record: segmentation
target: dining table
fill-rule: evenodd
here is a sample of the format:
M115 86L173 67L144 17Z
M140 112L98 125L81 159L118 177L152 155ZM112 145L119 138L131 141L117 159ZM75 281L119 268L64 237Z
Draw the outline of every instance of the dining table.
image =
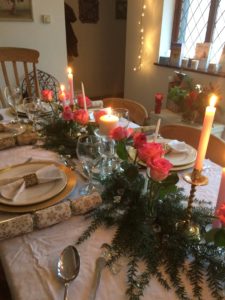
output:
M64 291L64 285L57 276L57 265L60 254L67 245L74 245L79 237L90 224L91 219L84 215L75 215L55 225L11 238L0 240L0 258L10 290L11 295L13 300L59 300L63 299ZM88 300L90 298L95 272L96 261L99 256L104 255L104 251L101 247L103 243L110 243L117 228L111 228L99 227L88 240L77 246L80 257L80 271L78 277L70 283L68 299ZM102 272L100 284L97 293L96 299L103 300L123 300L128 299L126 295L126 285L127 259L124 257L118 261L117 270L112 271L108 268L104 268ZM10 166L20 164L26 161L28 157L35 161L52 161L62 164L62 159L58 153L33 145L28 145L24 146L18 146L6 149L0 151L0 170ZM218 194L222 167L207 159L204 162L204 167L203 171L209 180L208 185L197 187L196 198L200 200L196 205L206 205L215 207ZM173 289L168 291L163 288L155 278L152 278L149 284L144 291L143 300L151 299L164 300L175 300L177 297ZM79 196L79 189L85 182L84 178L74 169L74 174L76 178L76 184L70 193L61 201L64 201L69 198L75 201ZM178 171L179 178L178 187L183 188L185 194L188 196L190 192L190 185L183 178L183 174L191 170L192 168ZM10 219L22 214L5 212L0 210L0 222ZM5 121L10 120L12 116L9 110L0 110L0 112L3 116ZM211 296L206 284L204 284L203 293L203 299L210 300ZM184 281L188 292L191 293L191 287L184 275Z

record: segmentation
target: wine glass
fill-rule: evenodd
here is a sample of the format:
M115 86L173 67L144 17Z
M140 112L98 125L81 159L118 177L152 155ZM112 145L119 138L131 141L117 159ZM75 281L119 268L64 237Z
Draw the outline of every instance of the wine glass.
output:
M129 123L129 110L125 108L114 108L112 114L116 116L117 116L119 120L118 125L119 126L126 128L128 127Z
M84 172L88 174L89 181L87 185L81 188L80 193L81 195L85 195L89 194L96 189L97 189L97 184L93 182L93 173L95 173L96 169L99 164L101 160L102 145L101 140L99 137L92 135L84 135L86 136L81 136L78 138L77 147L76 151L78 159L81 161L83 168Z
M21 88L17 86L13 87L7 87L9 86L5 87L4 92L5 97L8 103L13 109L15 113L15 120L13 120L17 123L19 122L18 113L18 105L21 103L22 99L22 93Z
M28 119L32 122L33 126L33 131L37 131L36 130L37 125L36 127L38 117L41 115L42 111L42 104L40 98L36 97L26 97L28 98L24 98L23 103L23 108L25 112L27 115Z

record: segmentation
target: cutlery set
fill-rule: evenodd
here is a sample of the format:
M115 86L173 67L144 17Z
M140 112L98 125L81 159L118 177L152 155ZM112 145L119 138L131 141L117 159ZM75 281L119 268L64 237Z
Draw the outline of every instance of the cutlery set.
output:
M59 258L57 266L57 275L64 284L65 285L64 300L68 300L68 291L69 283L75 279L78 276L80 268L80 258L79 254L77 250L74 246L70 245L69 244L62 252ZM96 261L95 272L89 300L95 300L101 277L101 273L103 269L106 265L106 259L102 257L99 257Z

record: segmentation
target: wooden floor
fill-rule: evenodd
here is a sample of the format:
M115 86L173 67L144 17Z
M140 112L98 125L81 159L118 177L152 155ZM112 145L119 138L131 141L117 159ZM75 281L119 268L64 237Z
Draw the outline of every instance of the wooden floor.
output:
M11 298L9 290L4 274L1 264L0 262L0 300L11 300Z

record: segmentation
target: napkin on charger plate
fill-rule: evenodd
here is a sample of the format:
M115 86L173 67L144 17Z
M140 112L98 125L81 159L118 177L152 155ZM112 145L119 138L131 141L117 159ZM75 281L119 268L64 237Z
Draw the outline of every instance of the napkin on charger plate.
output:
M172 141L168 142L169 150L174 153L183 153L188 151L188 148L186 143L182 141L174 140L170 140Z
M6 199L9 200L15 201L17 200L19 195L24 191L24 189L34 185L39 184L45 183L60 179L62 178L62 174L59 168L57 168L54 164L43 167L35 172L36 173L26 175L22 177L17 177L1 179L0 182L0 195Z
M31 232L35 230L43 229L69 219L73 215L84 214L92 210L98 206L102 203L102 199L99 193L95 192L90 195L80 197L72 200L68 200L50 207L32 213L14 217L4 221L0 221L0 240L8 238L12 238L19 235Z

